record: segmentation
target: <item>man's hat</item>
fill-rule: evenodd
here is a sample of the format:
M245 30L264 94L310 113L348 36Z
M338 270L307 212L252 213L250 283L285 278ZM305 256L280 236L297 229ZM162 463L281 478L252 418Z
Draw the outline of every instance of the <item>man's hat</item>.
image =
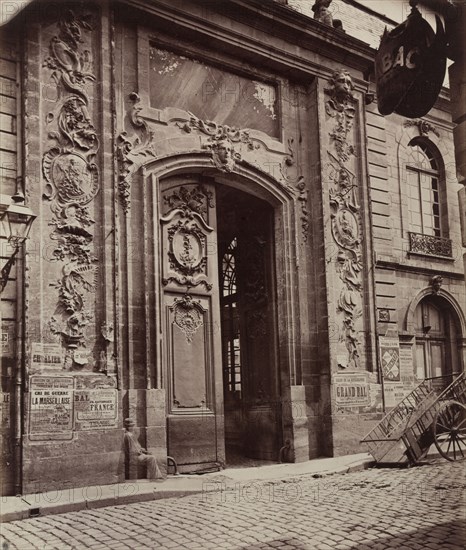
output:
M130 418L126 418L125 420L124 418L124 426L126 427L135 426L135 422L131 419Z

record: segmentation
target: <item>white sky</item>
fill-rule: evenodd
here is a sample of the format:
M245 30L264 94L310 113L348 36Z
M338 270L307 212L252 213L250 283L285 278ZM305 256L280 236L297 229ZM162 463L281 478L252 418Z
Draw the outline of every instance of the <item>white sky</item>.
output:
M406 19L412 9L409 4L409 0L355 0L359 3L366 6L376 12L382 14L399 23ZM435 19L431 11L418 4L419 10L430 24L432 25L435 31Z

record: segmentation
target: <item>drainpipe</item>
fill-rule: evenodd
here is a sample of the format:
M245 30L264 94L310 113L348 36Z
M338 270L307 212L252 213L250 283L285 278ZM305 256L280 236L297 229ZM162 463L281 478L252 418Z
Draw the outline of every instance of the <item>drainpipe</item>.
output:
M14 472L15 494L18 495L22 494L22 444L23 422L23 368L24 346L24 326L22 321L24 308L24 279L21 275L24 270L24 245L22 246L20 261L17 264L17 276L20 281L17 285L18 293L17 315L16 326L16 341L15 352L16 358L15 362L14 385L14 453Z

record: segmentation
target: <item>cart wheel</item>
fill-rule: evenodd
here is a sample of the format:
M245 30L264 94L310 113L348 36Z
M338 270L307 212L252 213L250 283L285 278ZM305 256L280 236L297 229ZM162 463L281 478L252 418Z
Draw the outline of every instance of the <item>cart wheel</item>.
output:
M447 401L442 403L438 411L435 416L433 427L434 443L440 454L449 461L454 461L466 457L466 406L456 401Z

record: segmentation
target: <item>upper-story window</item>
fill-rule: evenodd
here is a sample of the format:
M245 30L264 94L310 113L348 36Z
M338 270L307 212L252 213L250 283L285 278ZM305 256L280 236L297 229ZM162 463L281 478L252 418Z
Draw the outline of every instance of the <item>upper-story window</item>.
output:
M409 152L408 162L406 167L408 194L409 224L409 231L436 237L446 236L445 218L442 214L442 195L441 182L442 174L440 158L422 139L414 138L409 144Z

